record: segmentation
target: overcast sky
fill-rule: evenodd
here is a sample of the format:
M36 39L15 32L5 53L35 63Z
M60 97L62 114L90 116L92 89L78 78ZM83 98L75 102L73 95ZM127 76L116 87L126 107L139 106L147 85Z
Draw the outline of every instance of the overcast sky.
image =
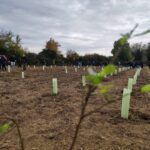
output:
M51 37L53 38L61 44L60 50L64 53L69 49L76 50L79 54L92 53L97 53L110 56L114 41L120 37L120 33L125 33L132 29L136 23L139 23L139 27L137 28L136 33L138 33L146 29L150 29L150 0L0 0L0 30L11 30L15 34L19 34L21 37L23 46L34 52L40 52L44 47L46 42ZM150 42L150 34L129 40L131 43L138 42L144 42L142 43Z

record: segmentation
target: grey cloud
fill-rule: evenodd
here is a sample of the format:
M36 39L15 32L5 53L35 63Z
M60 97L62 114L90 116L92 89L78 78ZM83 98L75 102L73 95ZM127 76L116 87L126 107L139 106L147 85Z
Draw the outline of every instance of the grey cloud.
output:
M113 46L113 42L119 38L121 33L125 33L129 31L137 23L141 24L137 30L138 33L150 27L150 22L149 18L150 14L150 0L133 0L135 1L127 0L82 0L45 0L41 1L35 0L2 0L0 7L0 29L13 31L16 34L20 34L22 38L22 42L24 46L29 48L31 51L38 52L45 46L45 42L51 37L57 40L61 45L61 50L65 53L67 49L72 49L77 50L80 54L95 52L102 54L110 55L110 52ZM129 40L133 43L138 41L147 42L150 37L150 34L145 36L136 38Z

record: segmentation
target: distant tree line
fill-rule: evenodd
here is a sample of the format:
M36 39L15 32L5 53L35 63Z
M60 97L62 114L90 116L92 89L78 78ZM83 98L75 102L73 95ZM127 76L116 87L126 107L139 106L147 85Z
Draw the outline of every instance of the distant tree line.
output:
M5 55L10 61L15 59L17 64L20 65L24 63L31 65L105 65L109 63L121 64L124 65L132 62L136 62L149 63L150 61L150 43L144 45L140 43L138 43L131 45L126 40L122 45L122 40L118 40L114 42L114 46L111 52L113 56L108 57L97 54L87 54L83 56L81 56L74 50L68 50L65 58L64 56L63 56L60 50L59 50L61 46L58 42L51 38L46 42L45 46L42 50L42 51L37 54L32 52L30 52L23 48L21 43L21 39L19 35L15 35L11 32L2 32L1 30L0 35L0 55Z

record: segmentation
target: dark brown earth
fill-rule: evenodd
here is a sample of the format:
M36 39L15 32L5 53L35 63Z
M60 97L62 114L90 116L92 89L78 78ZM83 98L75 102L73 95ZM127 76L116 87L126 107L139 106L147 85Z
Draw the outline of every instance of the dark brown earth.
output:
M21 70L19 69L10 73L4 72L0 72L0 117L8 116L17 120L24 138L25 150L68 150L72 140L76 124L79 118L82 100L85 96L87 89L82 87L81 82L81 75L86 74L83 68L78 69L77 74L71 66L66 75L63 67L57 67L55 68L47 68L44 72L41 68L35 69L28 69L25 73L25 79L21 79ZM141 86L150 82L150 72L148 68L144 68L142 71L137 83L134 87L131 99L131 106L129 119L125 120L120 117L121 100L123 88L127 86L128 78L134 76L135 71L134 69L122 72L112 77L108 77L104 82L104 84L111 84L113 87L110 93L111 100L116 100L116 102L104 108L98 112L86 118L85 119L79 132L79 135L75 146L75 150L150 150L150 95L141 93L140 90ZM16 127L11 122L11 128L5 133L0 135L0 148L7 147L2 150L19 150L20 148ZM88 107L86 112L93 110L105 103L106 102L97 89L90 98ZM57 96L53 96L51 91L52 91L51 83L52 77L57 77L59 85L59 93ZM8 121L0 119L0 124Z

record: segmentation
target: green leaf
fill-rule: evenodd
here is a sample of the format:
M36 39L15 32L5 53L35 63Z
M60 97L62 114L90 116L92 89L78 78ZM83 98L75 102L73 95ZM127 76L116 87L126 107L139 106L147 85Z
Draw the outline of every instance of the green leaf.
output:
M116 70L116 66L112 64L110 64L105 67L103 69L100 73L97 74L101 77L103 77L109 75L115 72Z
M97 75L88 75L86 76L86 80L87 80L94 85L98 85L100 82L101 84L102 78L100 77L96 74Z
M107 86L102 86L100 89L100 93L105 95L106 94L109 92L112 87L112 85L105 85Z
M148 85L144 85L141 89L141 92L146 93L150 92L150 84L146 84Z
M10 127L11 126L7 123L3 124L5 125L0 126L0 133L3 133L7 131Z
M120 39L119 41L120 45L124 45L128 40L128 36L125 35L125 36Z
M90 75L88 75L86 76L86 80L88 80L91 84L96 85L100 84L102 81L102 80L104 77L113 73L116 71L116 66L112 64L111 64L107 65L107 66L103 68L103 70L98 73L94 72L92 71L94 70L89 70Z

